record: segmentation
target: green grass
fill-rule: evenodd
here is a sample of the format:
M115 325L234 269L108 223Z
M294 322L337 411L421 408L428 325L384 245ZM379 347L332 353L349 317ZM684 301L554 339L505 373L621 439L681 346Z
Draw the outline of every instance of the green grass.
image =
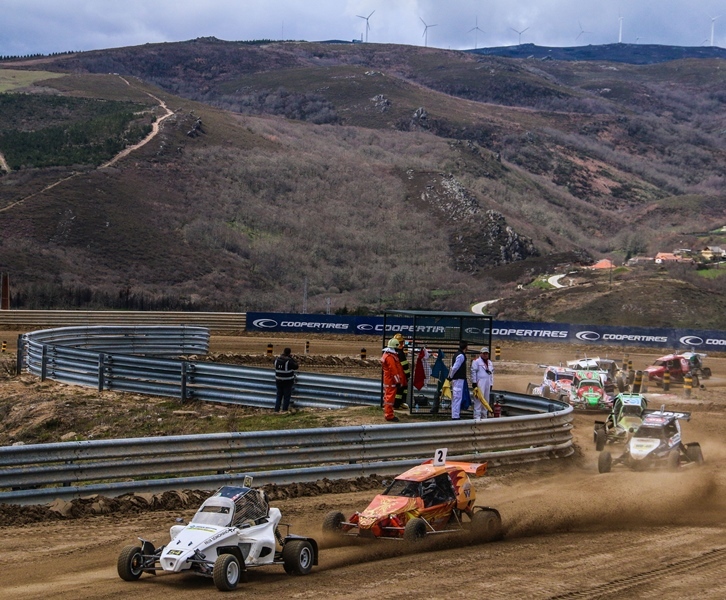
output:
M113 156L126 146L137 142L147 135L151 128L149 116L138 116L144 106L135 103L68 97L25 94L0 94L0 149L12 169L35 168L64 165L87 164L97 165Z
M716 279L722 276L726 275L726 266L719 268L713 268L698 270L697 273L700 276L709 279Z
M548 276L538 278L529 285L530 287L537 288L544 290L549 290L555 288L546 280L550 277Z
M0 69L0 93L26 87L40 81L56 78L65 77L65 74L42 71L30 71L10 69Z

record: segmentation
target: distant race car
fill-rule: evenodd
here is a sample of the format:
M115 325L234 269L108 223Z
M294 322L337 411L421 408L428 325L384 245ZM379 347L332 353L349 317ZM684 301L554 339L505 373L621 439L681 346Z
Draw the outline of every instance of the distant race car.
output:
M602 451L607 444L625 443L640 426L647 411L647 399L641 394L620 393L614 398L612 411L604 421L595 421L593 436L597 451Z
M476 494L468 475L482 476L486 470L486 463L471 463L446 460L446 449L436 451L436 457L401 474L388 484L384 492L376 496L364 511L355 513L347 520L342 512L334 511L327 514L323 523L323 531L328 534L347 535L365 538L381 538L402 540L414 542L434 533L468 532L481 540L497 540L503 532L499 510L485 506L475 506Z
M676 471L683 463L688 464L699 465L703 463L703 456L699 443L682 444L680 420L690 420L690 412L668 412L663 409L646 414L641 425L626 444L623 454L617 458L613 458L607 450L601 451L598 461L598 469L600 473L609 473L612 467L621 464L636 470L646 470L658 467L663 467Z
M539 365L544 370L542 383L538 384L529 383L527 389L527 394L539 396L546 398L561 399L566 402L569 395L569 391L575 374L575 370L568 367L545 365Z
M212 578L219 591L233 590L244 577L244 571L249 568L280 563L288 574L305 575L318 563L318 546L315 539L287 534L284 538L278 530L281 518L280 509L269 507L265 492L249 488L252 479L246 478L244 487L224 486L203 503L189 524L172 525L170 532L171 541L164 546L155 549L151 542L141 539L141 545L130 545L123 548L117 560L118 576L127 581L138 580L143 573L155 574L158 570L173 573L189 572Z
M692 378L692 385L698 388L701 379L707 379L711 377L711 368L703 366L703 360L706 356L706 354L692 352L684 352L680 354L671 354L660 357L653 364L644 369L644 375L646 375L649 381L653 381L660 387L663 383L664 372L668 371L670 375L670 381L673 383L683 383L685 376L690 374Z
M611 359L604 359L599 357L583 358L567 361L567 367L576 371L593 371L597 372L601 379L603 384L603 388L609 396L615 395L616 389L622 393L628 384L628 375L621 370L615 360Z
M597 371L587 371L577 370L574 375L569 390L569 394L560 399L570 403L575 408L589 410L610 410L612 407L612 399L605 391L603 381L600 375Z

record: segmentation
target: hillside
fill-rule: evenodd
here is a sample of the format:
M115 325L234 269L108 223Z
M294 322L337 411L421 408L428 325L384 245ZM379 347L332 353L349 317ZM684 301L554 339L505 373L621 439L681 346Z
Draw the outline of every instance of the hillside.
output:
M644 65L593 61L532 60L391 45L299 43L247 44L204 38L182 43L156 44L35 59L0 61L1 73L26 73L2 100L13 110L0 112L0 149L11 170L0 175L0 271L9 272L13 305L24 308L62 306L240 310L379 310L387 307L461 309L480 299L513 297L507 315L549 318L545 292L535 286L518 295L517 286L529 286L539 275L587 263L606 254L620 262L631 256L722 243L712 231L726 223L724 183L726 121L723 58L692 58ZM109 167L102 166L116 151L115 139L130 147L163 115L162 100L173 112L151 141ZM685 289L720 295L720 281L676 272ZM53 134L59 146L45 145L44 155L20 151ZM620 311L595 305L584 313L618 320ZM120 116L105 129L91 117L111 110ZM661 276L643 271L627 285Z

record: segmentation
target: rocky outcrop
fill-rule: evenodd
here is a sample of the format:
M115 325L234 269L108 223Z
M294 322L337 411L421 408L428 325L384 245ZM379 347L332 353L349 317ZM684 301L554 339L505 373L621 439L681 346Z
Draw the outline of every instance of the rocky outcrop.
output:
M452 261L456 270L475 273L484 269L526 259L540 254L530 238L517 232L507 222L503 214L493 210L485 210L476 197L451 174L428 175L428 180L420 191L420 198L441 215L442 223L446 223L450 229L449 246Z

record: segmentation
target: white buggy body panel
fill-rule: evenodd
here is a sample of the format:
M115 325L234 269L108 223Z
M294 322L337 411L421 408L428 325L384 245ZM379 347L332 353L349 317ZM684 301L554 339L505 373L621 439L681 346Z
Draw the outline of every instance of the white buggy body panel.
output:
M251 488L251 477L245 477L243 486L223 486L203 503L188 525L177 524L170 528L170 542L156 549L151 541L139 538L141 545L131 544L122 549L117 560L118 576L125 581L137 581L143 574L170 573L189 573L212 579L219 591L231 591L246 579L245 571L251 567L281 565L288 575L307 575L318 562L318 544L313 538L290 534L288 524L281 524L281 511L271 506L264 491ZM280 533L279 526L288 528L286 535Z
M170 530L171 540L164 548L160 558L160 565L164 571L177 572L192 568L192 560L205 560L211 564L215 561L218 555L216 548L235 546L239 547L246 566L257 566L274 563L276 543L275 531L281 519L281 513L278 508L270 507L268 516L260 522L249 521L233 526L231 522L234 514L235 504L230 498L216 496L208 499L202 505L191 522L187 526L175 525Z
M649 438L632 438L629 442L629 453L632 459L637 460L641 460L645 458L654 450L658 448L661 440Z

